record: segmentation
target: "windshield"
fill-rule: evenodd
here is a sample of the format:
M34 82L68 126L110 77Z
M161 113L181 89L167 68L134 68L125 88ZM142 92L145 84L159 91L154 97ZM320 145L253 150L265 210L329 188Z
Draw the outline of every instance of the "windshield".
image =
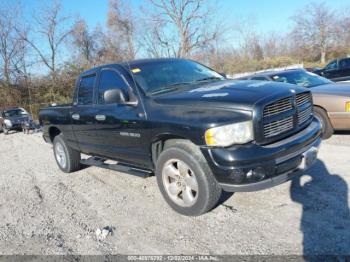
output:
M164 61L149 63L139 66L135 66L130 69L136 81L144 90L148 94L153 95L173 91L185 87L190 84L198 82L213 81L223 80L225 78L218 73L204 66L192 61L184 60L172 61Z
M310 72L304 71L292 71L294 72L289 72L281 73L274 75L271 77L274 81L279 82L283 82L287 83L294 84L308 88L321 85L332 83L332 81L322 77Z
M27 112L25 110L21 109L12 109L14 110L10 110L4 111L4 115L5 117L9 117L20 116L27 115Z

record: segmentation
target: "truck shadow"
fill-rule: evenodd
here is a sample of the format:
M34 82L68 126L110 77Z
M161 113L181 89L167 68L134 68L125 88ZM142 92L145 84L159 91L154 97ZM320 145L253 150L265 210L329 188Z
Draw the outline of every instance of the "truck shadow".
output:
M218 208L217 207L224 204L228 199L232 197L234 193L232 192L230 192L222 191L222 194L218 202L214 208Z
M307 256L324 255L350 255L350 215L348 203L348 186L345 180L335 174L330 174L325 165L322 161L318 160L316 164L304 175L296 178L292 180L290 191L291 199L296 202L302 205L302 215L300 229L303 233L303 250L304 258L308 261L313 261L313 258ZM302 183L306 178L310 178L304 184Z

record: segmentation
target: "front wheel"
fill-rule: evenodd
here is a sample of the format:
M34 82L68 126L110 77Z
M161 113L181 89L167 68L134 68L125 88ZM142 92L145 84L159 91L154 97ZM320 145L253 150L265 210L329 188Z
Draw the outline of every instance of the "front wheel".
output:
M7 129L5 125L4 127L3 125L2 130L5 135L8 135L9 131L8 127Z
M57 163L59 167L62 171L66 173L70 173L76 171L80 169L81 163L80 165L81 157L80 152L77 151L69 147L66 142L63 136L60 134L54 138L53 145L54 155Z
M222 192L221 188L216 181L200 150L194 145L189 142L180 140L178 142L165 149L160 155L157 161L156 169L157 183L164 198L169 205L178 213L189 216L198 216L210 210L217 204Z

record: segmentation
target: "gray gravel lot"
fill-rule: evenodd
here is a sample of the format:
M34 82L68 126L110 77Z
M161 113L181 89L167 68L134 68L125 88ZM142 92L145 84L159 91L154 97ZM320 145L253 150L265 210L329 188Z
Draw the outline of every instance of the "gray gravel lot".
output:
M25 135L17 133L6 136L0 133L0 254L207 254L346 254L350 254L350 223L348 186L350 182L350 134L337 134L321 145L320 158L315 167L311 169L302 177L274 188L258 192L227 195L222 204L208 214L193 218L181 216L170 209L160 195L154 177L145 179L107 170L91 167L72 174L65 174L59 171L53 156L51 145L45 144L39 134ZM103 240L96 239L95 230L108 225L115 227L114 234Z

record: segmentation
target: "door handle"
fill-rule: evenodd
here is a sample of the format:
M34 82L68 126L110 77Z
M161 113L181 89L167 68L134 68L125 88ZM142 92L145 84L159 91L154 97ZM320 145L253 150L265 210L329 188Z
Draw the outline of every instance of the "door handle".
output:
M106 120L106 116L104 115L96 115L95 118L97 121L105 121Z
M72 118L75 120L79 120L80 119L80 115L78 114L72 114Z

